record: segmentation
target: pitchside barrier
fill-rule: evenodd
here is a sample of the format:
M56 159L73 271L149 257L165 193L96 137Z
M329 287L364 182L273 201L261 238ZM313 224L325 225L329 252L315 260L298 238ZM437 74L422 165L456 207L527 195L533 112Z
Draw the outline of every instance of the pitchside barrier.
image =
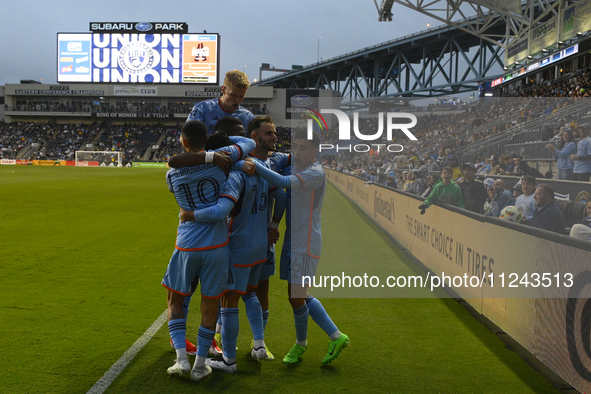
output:
M476 286L451 285L451 290L464 299L477 311L493 322L576 389L582 392L591 392L591 243L525 225L477 214L447 205L434 204L421 216L418 207L424 199L376 184L368 184L363 179L326 169L326 179L349 198L371 219L395 239L429 269L429 275L457 277L479 277Z

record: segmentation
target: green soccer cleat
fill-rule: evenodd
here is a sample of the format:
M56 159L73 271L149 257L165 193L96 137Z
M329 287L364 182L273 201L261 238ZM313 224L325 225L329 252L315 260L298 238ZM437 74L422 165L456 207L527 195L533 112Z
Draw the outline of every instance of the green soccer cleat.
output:
M343 349L349 345L350 341L348 336L342 333L341 333L339 337L335 340L329 341L328 350L326 355L322 361L322 364L327 364L331 362L336 359Z
M283 363L287 364L291 364L299 362L305 351L306 351L307 347L304 347L297 344L294 344L290 351L289 351L283 359Z

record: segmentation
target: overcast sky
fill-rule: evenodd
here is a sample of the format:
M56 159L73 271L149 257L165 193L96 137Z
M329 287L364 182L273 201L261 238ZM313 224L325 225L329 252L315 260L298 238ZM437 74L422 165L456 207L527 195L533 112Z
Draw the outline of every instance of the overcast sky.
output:
M190 32L220 33L221 39L221 74L232 69L245 69L251 81L258 76L261 63L270 63L277 68L291 68L292 64L308 65L317 61L319 40L321 58L327 59L416 32L439 24L425 16L399 6L393 8L394 22L379 22L374 0L353 0L327 1L310 0L188 1L118 0L87 1L73 0L44 1L38 0L13 1L7 0L2 3L0 14L0 84L17 83L22 79L40 80L44 83L56 83L57 69L57 33L87 33L91 22L187 22ZM274 75L268 72L262 78Z

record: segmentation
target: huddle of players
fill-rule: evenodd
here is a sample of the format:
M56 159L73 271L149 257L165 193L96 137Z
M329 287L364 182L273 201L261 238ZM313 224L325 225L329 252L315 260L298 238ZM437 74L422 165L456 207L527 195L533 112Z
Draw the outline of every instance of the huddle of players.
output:
M293 138L294 167L291 166L291 155L276 153L269 155L275 148L276 138L275 126L270 116L256 118L240 105L249 85L246 74L234 69L226 74L221 98L200 102L195 106L181 132L180 140L186 152L170 159L167 183L182 211L175 248L162 283L167 288L169 329L172 343L177 355L174 365L167 370L170 375L188 376L193 380L201 380L217 369L230 373L236 372L236 345L238 334L238 303L242 298L253 335L251 356L258 360L270 360L274 358L264 342L264 333L268 316L268 278L276 272L272 246L279 238L278 225L287 206L287 227L281 259L281 279L287 280L289 300L294 312L296 343L283 359L283 363L297 363L307 348L307 325L309 316L330 336L329 348L323 364L333 361L349 343L349 338L338 330L318 300L308 294L301 277L315 275L321 248L320 214L325 188L325 175L321 166L314 159L319 143L318 139L308 141L304 135ZM190 298L199 280L201 284L201 322L198 333L195 364L191 367L187 356L186 320ZM213 358L207 358L216 333L216 321L221 333L223 353ZM297 198L292 199L283 189L298 189ZM234 163L228 177L222 168L229 162ZM242 137L245 128L252 139Z

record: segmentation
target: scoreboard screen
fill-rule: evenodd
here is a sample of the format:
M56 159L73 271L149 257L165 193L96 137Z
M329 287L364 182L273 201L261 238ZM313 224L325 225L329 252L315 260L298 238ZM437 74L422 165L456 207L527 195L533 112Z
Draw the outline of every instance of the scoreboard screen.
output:
M93 33L57 33L57 82L137 83L170 83L219 85L219 35L210 33L197 34L185 33L155 33L151 34L131 33Z

